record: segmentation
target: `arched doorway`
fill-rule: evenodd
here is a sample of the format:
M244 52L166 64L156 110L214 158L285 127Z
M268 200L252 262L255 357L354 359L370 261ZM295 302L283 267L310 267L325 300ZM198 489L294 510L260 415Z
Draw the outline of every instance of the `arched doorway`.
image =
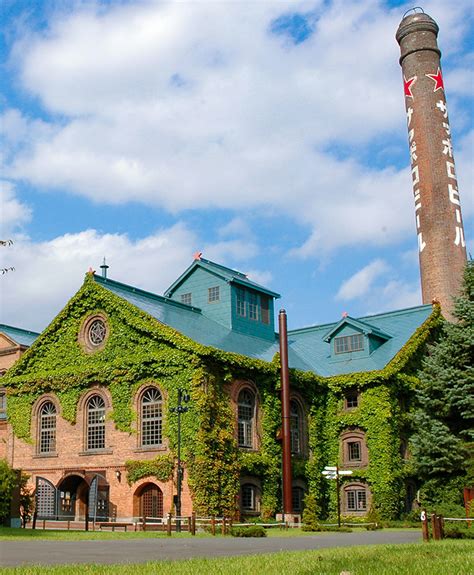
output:
M145 517L149 519L163 518L163 491L155 484L151 483L147 483L140 487L135 494L135 515L141 517Z
M60 480L57 487L57 513L58 519L79 520L85 520L87 515L89 520L107 520L109 515L108 511L109 505L109 486L104 476L98 473L92 473L85 476L74 474L67 475Z

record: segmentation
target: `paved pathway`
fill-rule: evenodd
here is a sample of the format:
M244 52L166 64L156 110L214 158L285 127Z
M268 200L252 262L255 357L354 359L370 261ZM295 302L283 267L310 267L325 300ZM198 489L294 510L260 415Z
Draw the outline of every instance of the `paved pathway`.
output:
M150 561L188 559L194 557L216 557L301 550L311 550L323 548L390 543L395 544L419 542L421 537L420 530L382 531L373 532L339 533L290 537L244 538L169 538L121 540L63 541L36 540L0 541L0 565L4 567L31 564L53 565L69 563L95 563L99 564L142 563Z

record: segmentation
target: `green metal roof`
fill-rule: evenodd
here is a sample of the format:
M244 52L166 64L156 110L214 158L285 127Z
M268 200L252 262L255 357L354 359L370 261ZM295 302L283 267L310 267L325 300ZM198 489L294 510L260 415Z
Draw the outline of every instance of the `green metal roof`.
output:
M36 339L40 335L39 333L11 326L4 324L0 324L0 332L4 333L5 335L18 344L24 346L31 346Z
M324 340L325 336L336 328L340 322L318 326L314 326L288 332L289 344L289 361L290 367L306 371L311 371L325 377L334 375L383 369L432 313L432 305L426 305L351 320L371 327L374 333L390 334L390 339L384 342L367 357L352 358L343 354L335 361L330 352L330 344ZM204 316L199 308L191 307L170 299L121 283L94 275L94 280L108 290L144 311L159 321L171 327L200 344L258 359L270 361L279 350L278 335L271 341L233 331Z
M248 277L243 273L238 271L216 263L201 257L202 258L196 259L193 262L177 280L166 290L164 295L169 298L173 293L194 271L198 267L204 269L230 283L235 283L266 294L275 298L281 298L280 294L272 291L248 279Z
M360 320L353 318L349 316L344 317L333 327L330 330L322 339L326 342L330 342L334 336L343 326L348 325L358 330L366 335L374 335L382 339L390 339L390 335L384 332L375 326L370 324L365 321Z

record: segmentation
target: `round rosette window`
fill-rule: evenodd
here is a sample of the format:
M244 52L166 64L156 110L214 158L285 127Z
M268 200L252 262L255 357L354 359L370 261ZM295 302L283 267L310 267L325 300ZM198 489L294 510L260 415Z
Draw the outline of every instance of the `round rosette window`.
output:
M88 318L84 323L80 332L79 339L81 344L88 353L97 351L103 348L109 335L108 325L105 317L101 315L95 315Z

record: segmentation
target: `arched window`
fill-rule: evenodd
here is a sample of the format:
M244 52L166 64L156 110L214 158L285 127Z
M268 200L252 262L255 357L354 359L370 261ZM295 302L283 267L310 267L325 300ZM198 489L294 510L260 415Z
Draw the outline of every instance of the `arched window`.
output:
M248 389L244 389L239 393L238 400L238 443L239 447L252 448L254 443L255 409L255 395Z
M144 447L158 446L162 444L162 426L163 422L162 415L162 396L159 389L153 387L145 390L141 398L140 408L141 418L141 445Z
M46 401L40 408L38 416L38 438L39 454L54 453L56 449L56 421L57 411L55 405L50 401Z
M245 513L246 512L257 513L260 509L260 494L259 490L256 485L250 483L246 483L241 486L241 496L240 500L241 506L241 511Z
M365 434L362 430L352 429L344 432L341 436L342 458L342 463L347 466L358 467L362 467L368 465L368 455Z
M105 448L105 403L102 397L98 395L94 395L87 401L86 412L87 450L96 450Z
M297 401L291 399L290 404L290 431L291 449L291 453L297 455L301 454L302 450L302 423L301 410L300 406Z

